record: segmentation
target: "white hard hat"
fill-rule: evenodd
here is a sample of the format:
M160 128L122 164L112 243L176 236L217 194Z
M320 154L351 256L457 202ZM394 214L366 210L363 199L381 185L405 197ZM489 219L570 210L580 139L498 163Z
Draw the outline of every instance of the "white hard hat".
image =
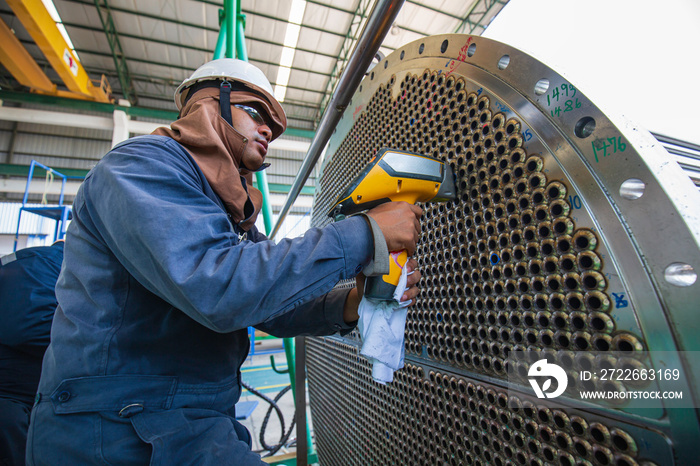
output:
M174 98L178 110L182 110L187 94L186 90L196 83L212 80L223 80L240 83L262 94L280 119L286 124L286 115L281 105L275 97L271 84L262 71L254 65L242 60L230 58L222 58L213 60L201 66L187 79L182 82L175 91Z

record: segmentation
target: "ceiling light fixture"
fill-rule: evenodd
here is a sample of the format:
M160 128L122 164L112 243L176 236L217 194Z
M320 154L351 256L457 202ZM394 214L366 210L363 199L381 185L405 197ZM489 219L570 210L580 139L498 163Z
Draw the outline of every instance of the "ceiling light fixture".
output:
M306 5L306 0L293 0L291 5L285 37L278 71L274 93L278 101L283 102L285 97L290 75L295 52L300 32L303 17Z

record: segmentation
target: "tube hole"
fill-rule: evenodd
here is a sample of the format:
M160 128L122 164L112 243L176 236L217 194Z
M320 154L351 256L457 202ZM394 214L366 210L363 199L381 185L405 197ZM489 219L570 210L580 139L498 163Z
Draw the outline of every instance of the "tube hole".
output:
M619 342L618 347L619 351L626 352L630 352L634 351L634 346L629 342L623 340Z
M629 447L628 443L622 436L618 435L613 435L612 442L613 440L613 444L618 450L622 451L626 451Z
M602 351L607 351L611 348L609 344L605 339L599 338L600 339L596 339L594 343L597 350Z
M596 127L596 121L591 117L586 116L578 120L574 127L574 134L578 137L582 139L589 137L594 131Z
M574 341L575 346L580 350L584 350L588 348L588 341L583 337L576 337Z

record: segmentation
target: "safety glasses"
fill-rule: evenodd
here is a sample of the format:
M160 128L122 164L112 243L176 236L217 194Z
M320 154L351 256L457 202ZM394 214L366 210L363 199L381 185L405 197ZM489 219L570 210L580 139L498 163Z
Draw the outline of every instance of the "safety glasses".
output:
M234 107L240 109L244 111L259 125L265 125L270 126L269 124L258 111L254 108L246 105L238 104L234 104Z

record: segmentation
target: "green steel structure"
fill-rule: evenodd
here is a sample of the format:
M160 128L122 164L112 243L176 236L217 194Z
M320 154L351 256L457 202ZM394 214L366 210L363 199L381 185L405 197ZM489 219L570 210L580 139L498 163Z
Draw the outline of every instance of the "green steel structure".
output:
M112 16L108 0L95 0L95 5L103 26L104 31L109 43L124 97L133 104L137 104L138 100L130 75L128 66Z

